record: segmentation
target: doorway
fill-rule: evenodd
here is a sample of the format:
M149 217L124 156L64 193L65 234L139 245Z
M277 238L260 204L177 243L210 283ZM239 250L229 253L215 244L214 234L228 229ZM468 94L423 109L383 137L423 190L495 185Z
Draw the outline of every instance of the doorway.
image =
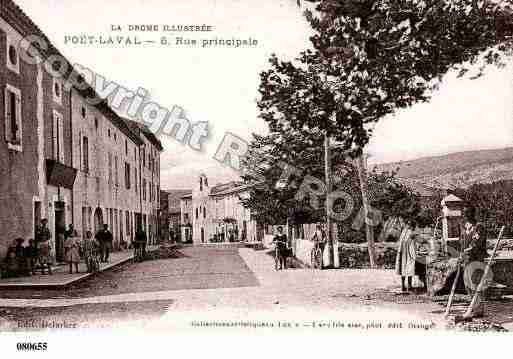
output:
M94 222L95 232L93 233L98 233L102 228L104 223L103 218L103 214L101 208L97 207L94 213Z
M65 206L64 202L55 202L55 226L54 230L55 236L55 250L56 260L62 262L64 259L64 233L66 229L65 216Z
M36 238L35 231L36 233L36 229L40 224L42 218L41 209L41 202L39 201L35 201L34 204L33 222L34 224L33 233L33 237L31 238Z

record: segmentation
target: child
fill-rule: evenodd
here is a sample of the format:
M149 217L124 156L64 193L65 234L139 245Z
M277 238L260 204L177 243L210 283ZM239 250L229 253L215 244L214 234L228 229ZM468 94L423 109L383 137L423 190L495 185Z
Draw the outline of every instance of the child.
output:
M72 274L72 269L74 263L77 274L79 271L80 256L79 251L79 244L77 240L78 235L75 229L71 235L64 241L65 255L65 260L69 265L69 273Z
M16 258L16 251L15 246L10 246L8 249L6 256L3 262L3 277L8 278L10 278L17 277L18 273L18 264Z

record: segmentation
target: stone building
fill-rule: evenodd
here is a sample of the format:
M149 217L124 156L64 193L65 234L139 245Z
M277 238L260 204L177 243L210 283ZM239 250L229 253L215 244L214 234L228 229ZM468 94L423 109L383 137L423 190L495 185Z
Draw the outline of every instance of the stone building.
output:
M93 106L89 105L87 98L93 98L93 91L79 91L73 88L71 109L73 130L73 156L76 160L77 176L73 190L73 200L74 204L73 217L76 228L83 237L89 231L93 235L106 223L113 234L114 240L114 247L126 246L133 238L136 224L140 223L139 215L142 211L142 205L140 199L139 178L138 173L140 158L140 147L143 143L142 139L130 129L126 123L120 118L104 103Z
M256 240L256 222L252 220L250 210L242 205L241 199L249 195L249 186L235 181L210 187L207 176L201 173L190 195L183 196L181 201L182 221L182 235L187 236L186 231L192 230L191 236L193 243L198 244L204 243L238 241L251 242Z
M192 196L192 192L190 191L181 197L180 202L181 226L181 236L182 242L189 243L193 243L193 215Z
M141 214L140 220L148 235L149 244L156 244L158 240L159 229L160 203L160 154L163 150L162 144L148 128L140 122L125 119L124 122L129 126L133 133L136 133L141 139L143 143L140 147L138 170L140 192Z
M41 49L41 56L61 56L31 19L12 0L0 0L0 83L2 95L0 103L1 124L0 129L0 160L3 164L0 168L0 225L2 236L0 240L0 255L4 253L10 242L16 237L33 238L35 225L43 218L47 218L54 242L52 246L54 252L58 257L63 255L62 241L55 241L56 235L63 227L64 223L70 223L72 219L71 211L72 189L76 172L73 167L73 159L71 153L70 93L64 89L62 79L55 77L43 67L42 58L36 58L33 64L23 60L19 44L22 38L31 35L36 35L45 40L49 45L47 49Z
M173 234L175 240L181 242L182 240L182 228L181 230L182 223L181 198L186 195L190 194L190 190L161 190L161 214L160 218L161 222L160 229L161 227L161 235L163 239L170 239L171 233Z
M148 233L151 244L156 242L158 229L160 182L160 154L162 147L159 141L144 125L121 118L102 101L91 103L84 99L97 97L93 90L67 86L63 77L57 76L45 67L44 59L55 55L71 69L71 65L32 21L12 0L0 0L0 122L0 192L0 258L15 238L34 238L35 225L43 218L47 218L52 237L52 250L57 261L63 258L63 229L72 223L82 237L90 230L93 234L103 223L107 223L113 232L116 246L128 243L133 237L137 224L142 224ZM38 61L22 61L19 45L21 39L34 34L45 41L48 47L39 49Z

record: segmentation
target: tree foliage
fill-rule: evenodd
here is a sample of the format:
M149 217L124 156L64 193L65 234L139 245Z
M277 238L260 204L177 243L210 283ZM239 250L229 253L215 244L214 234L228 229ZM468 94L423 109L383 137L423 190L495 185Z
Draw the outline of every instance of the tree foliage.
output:
M454 190L455 195L463 199L466 203L471 204L477 208L477 220L483 223L490 235L497 235L499 229L502 225L506 225L505 236L511 236L513 233L513 229L509 223L513 217L513 181L509 180L505 180L492 183L484 184L477 184L465 189L458 189Z
M278 133L265 136L255 135L249 147L249 153L244 160L245 180L255 184L251 189L250 196L241 200L246 207L250 208L253 216L259 223L282 224L288 220L293 223L310 223L326 221L325 196L319 196L318 207L312 207L309 198L300 201L295 198L303 180L308 176L312 176L324 183L325 178L322 143L322 136L316 139L314 146L298 134L291 133L283 139ZM369 200L372 208L381 212L384 221L391 217L413 218L418 220L421 213L420 196L398 180L395 172L379 172L375 170L368 175ZM344 237L364 239L364 228L353 228L362 207L362 201L355 162L339 149L334 149L333 154L333 191L343 191L351 196L353 208L349 218L337 224ZM295 169L295 173L288 176L287 181L283 183L284 163ZM341 200L334 203L334 211L340 213L347 204Z
M269 125L271 132L283 133L293 131L327 133L344 147L358 155L368 142L373 123L398 110L429 99L440 80L452 68L463 74L482 59L481 66L492 63L500 65L505 53L510 50L513 31L512 0L501 1L501 5L491 1L458 0L308 0L315 5L315 10L308 10L305 15L315 32L311 39L312 48L304 51L293 61L283 61L274 56L270 58L270 68L261 74L259 109L261 116Z

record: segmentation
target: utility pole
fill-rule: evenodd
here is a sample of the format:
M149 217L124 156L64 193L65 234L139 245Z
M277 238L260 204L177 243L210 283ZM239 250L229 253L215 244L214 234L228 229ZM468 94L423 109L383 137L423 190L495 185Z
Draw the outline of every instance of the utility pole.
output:
M373 228L369 222L369 214L370 208L368 199L367 172L367 165L366 167L367 158L365 154L363 154L356 159L357 168L358 170L362 201L364 223L366 231L366 237L368 246L368 250L370 261L370 265L373 269L377 266L375 260L376 260L374 244L374 235Z
M334 252L335 250L332 231L332 225L331 212L329 207L330 203L329 197L332 191L331 161L330 138L326 130L324 137L324 152L326 191L326 200L325 204L326 218L327 235L329 254L329 262L331 266L335 267L334 263L335 259L338 254Z

